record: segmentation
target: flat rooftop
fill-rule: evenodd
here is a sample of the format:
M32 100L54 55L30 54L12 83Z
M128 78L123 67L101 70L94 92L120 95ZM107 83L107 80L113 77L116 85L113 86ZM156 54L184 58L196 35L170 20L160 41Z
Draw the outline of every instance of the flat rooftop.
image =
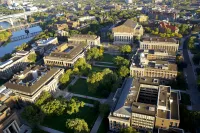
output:
M22 72L13 76L14 77L3 85L7 87L7 88L13 90L23 93L27 93L31 94L47 83L54 75L60 71L60 69L56 68L49 68L45 66L32 66L27 68Z
M44 57L47 58L55 58L59 60L60 59L72 60L73 59L77 56L84 51L87 46L87 44L79 42L75 42L71 43L64 43L58 46L55 50L50 53L50 55Z
M178 45L179 44L177 40L173 38L168 38L154 37L146 37L142 38L142 41L140 42L150 42L154 43L159 42L172 43L174 43Z
M83 34L76 34L78 35L74 35L69 38L69 42L71 38L72 39L77 39L77 41L80 41L78 39L85 39L96 40L94 39L99 38L95 35L91 35Z

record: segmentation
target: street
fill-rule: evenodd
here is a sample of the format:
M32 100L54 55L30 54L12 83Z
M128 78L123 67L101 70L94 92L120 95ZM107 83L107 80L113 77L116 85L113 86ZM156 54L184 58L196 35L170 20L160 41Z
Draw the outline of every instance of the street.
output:
M188 89L187 91L189 95L190 93L190 95L192 110L200 110L200 92L198 90L196 81L195 72L194 72L192 63L190 62L190 58L188 54L187 43L184 41L187 40L188 37L186 37L183 42L183 53L184 59L187 64L187 68L184 69L185 76L186 74L187 76L187 80L186 78L188 85Z

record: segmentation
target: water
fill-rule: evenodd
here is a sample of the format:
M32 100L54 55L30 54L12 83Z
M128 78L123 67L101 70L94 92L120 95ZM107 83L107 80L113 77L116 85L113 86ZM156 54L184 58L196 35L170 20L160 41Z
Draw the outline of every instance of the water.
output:
M10 27L11 27L10 23L6 22L0 22L0 27L4 29L6 29Z
M5 45L6 46L1 46L0 49L0 57L1 57L8 53L12 53L12 52L16 47L21 45L22 44L27 42L31 40L33 38L28 38L26 39L25 39L17 41L11 42ZM24 35L26 34L24 30L18 30L20 31L16 31L12 33L12 37L16 37L19 36ZM29 28L30 33L41 31L42 31L41 27L37 26L35 27L33 27Z

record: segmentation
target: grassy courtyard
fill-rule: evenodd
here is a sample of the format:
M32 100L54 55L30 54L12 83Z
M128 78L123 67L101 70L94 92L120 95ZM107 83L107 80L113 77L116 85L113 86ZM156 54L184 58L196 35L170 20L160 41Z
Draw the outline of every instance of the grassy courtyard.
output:
M181 103L185 105L191 105L190 97L189 94L183 93L181 93Z
M91 72L102 72L104 70L102 69L106 69L102 67L92 66L92 68Z
M85 103L94 104L95 101L93 100L80 97L73 96L73 98L78 99L76 100L83 101Z
M92 93L88 91L88 85L86 79L80 79L82 78L78 79L74 85L70 87L69 91L76 94L81 94L82 95L89 96L93 97L102 98L101 93L95 92L97 93Z
M66 125L66 123L67 119L71 119L78 118L84 119L87 123L90 130L92 129L93 125L95 122L98 116L97 112L96 112L90 107L85 106L84 108L80 108L79 112L77 113L75 113L71 115L65 114L58 116L46 116L42 124L44 126L58 130L64 132L69 133L73 133L73 131L69 129L67 129L65 125Z
M113 62L113 61L115 57L115 56L105 53L104 52L103 58L99 61L106 62Z

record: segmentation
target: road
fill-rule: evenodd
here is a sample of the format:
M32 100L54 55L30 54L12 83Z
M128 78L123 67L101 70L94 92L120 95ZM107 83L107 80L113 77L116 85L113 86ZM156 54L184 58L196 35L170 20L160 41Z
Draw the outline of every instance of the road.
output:
M187 42L186 44L184 40L183 49L183 53L184 59L187 64L187 68L184 69L184 72L187 76L188 89L187 91L190 96L192 107L191 109L194 110L200 110L200 93L197 88L197 86L195 74L193 68L193 66L190 60L189 53L188 55ZM186 39L189 37L184 38Z

